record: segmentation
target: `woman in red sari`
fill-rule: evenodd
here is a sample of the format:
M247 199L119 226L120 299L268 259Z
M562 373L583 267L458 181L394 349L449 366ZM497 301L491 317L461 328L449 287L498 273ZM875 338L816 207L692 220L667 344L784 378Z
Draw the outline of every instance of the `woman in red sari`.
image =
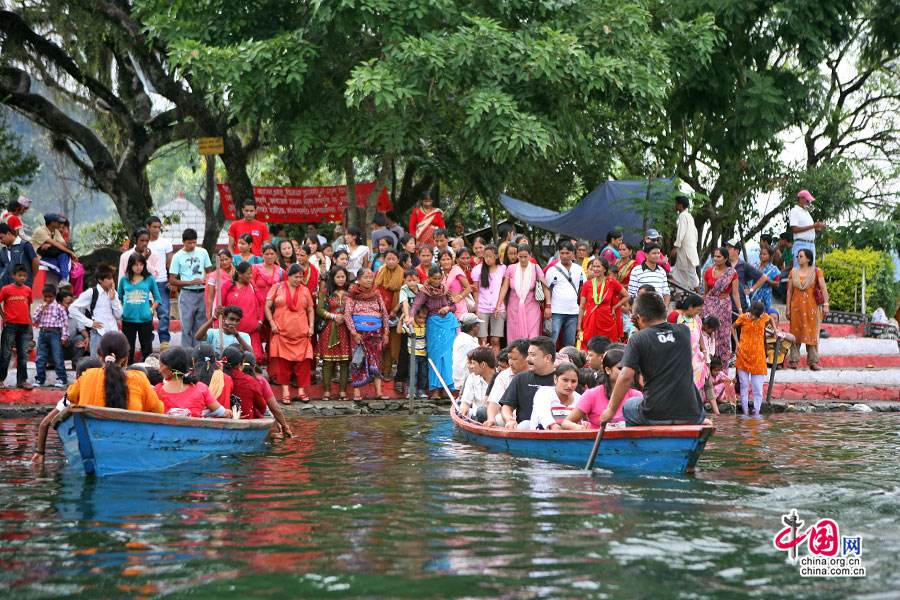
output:
M314 303L310 292L301 282L301 267L295 264L289 268L286 281L279 283L269 291L264 309L272 333L269 354L270 371L274 371L276 382L282 386L282 403L290 404L289 387L292 375L296 375L299 399L303 402L309 402L309 397L305 392L305 387L309 385L313 360L313 346L312 341L314 318Z
M260 333L262 326L263 316L259 309L259 304L252 281L252 265L245 261L234 267L232 279L222 284L222 300L224 306L235 305L242 309L243 316L237 327L237 331L247 333L250 337L252 349L258 364L262 363L263 355Z
M252 282L257 298L259 315L263 315L265 301L272 286L284 279L284 271L277 263L277 253L273 244L264 244L262 250L263 262L252 266ZM268 321L264 321L260 331L261 342L268 345L270 335L270 330Z
M620 258L616 262L619 271L617 277L618 282L627 289L629 285L631 272L636 264L634 260L634 248L632 244L622 241L619 245Z
M595 257L590 260L588 267L589 280L582 285L577 330L583 333L582 338L585 343L595 336L604 336L611 340L616 341L622 336L621 315L620 308L629 298L627 290L613 277L609 275L608 261L601 257Z
M442 228L446 228L443 217L442 210L434 206L429 192L426 191L421 194L420 199L423 206L414 208L411 217L409 228L409 232L416 237L418 245L426 244L434 246L434 242L433 233L435 229Z
M319 273L315 266L310 263L310 258L312 255L312 248L303 244L298 250L296 254L297 263L301 268L301 284L305 286L309 291L312 297L317 298L318 294Z

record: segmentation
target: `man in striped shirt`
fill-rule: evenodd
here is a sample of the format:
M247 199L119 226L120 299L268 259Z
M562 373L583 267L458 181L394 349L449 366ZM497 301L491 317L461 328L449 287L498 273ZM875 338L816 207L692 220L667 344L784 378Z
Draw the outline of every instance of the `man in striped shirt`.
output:
M667 280L666 272L659 264L661 253L661 246L654 242L644 244L645 259L642 264L633 268L630 278L628 292L633 297L637 297L640 287L646 284L652 285L657 293L661 296L668 307L670 296L670 291Z

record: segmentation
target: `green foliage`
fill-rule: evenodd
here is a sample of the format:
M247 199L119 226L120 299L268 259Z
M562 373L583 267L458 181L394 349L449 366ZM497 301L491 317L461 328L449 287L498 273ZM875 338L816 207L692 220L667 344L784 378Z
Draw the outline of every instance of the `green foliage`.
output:
M854 310L854 292L857 298L857 310L861 299L861 290L862 266L866 267L866 302L868 313L881 306L887 314L893 315L897 308L900 286L894 280L894 270L892 261L888 253L874 250L870 248L860 249L849 248L845 250L835 250L828 253L820 265L823 271L828 289L831 309L849 311Z
M23 149L21 143L23 138L12 131L4 109L0 114L0 194L9 198L14 198L18 196L21 187L31 185L40 166L36 155L32 151Z
M117 217L109 217L102 220L87 224L77 225L73 236L76 241L76 252L88 252L97 248L107 248L120 249L128 239L130 235L122 221Z
M840 226L829 232L829 241L837 247L867 247L895 254L900 254L900 207L897 207L885 217L874 219L857 219L852 221L847 225Z

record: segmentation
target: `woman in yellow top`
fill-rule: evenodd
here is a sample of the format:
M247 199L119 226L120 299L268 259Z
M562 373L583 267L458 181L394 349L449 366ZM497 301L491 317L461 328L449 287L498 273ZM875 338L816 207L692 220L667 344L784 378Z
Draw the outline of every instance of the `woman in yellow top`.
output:
M68 388L67 397L71 404L117 408L143 412L164 413L164 406L144 373L138 370L126 371L124 367L128 359L129 345L125 335L118 331L111 331L104 334L99 343L98 353L104 364L103 368L88 369Z

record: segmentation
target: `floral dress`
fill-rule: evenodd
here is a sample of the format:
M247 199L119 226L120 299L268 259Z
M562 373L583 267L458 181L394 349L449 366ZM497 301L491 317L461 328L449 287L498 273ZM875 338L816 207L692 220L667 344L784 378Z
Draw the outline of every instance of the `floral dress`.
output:
M326 319L326 326L318 336L316 347L316 356L323 361L342 362L350 359L350 343L349 332L346 323L339 323L330 319ZM346 292L342 297L327 295L321 292L318 297L317 315L325 319L325 312L343 315L345 311Z
M708 369L704 354L700 344L702 333L700 317L694 317L689 319L682 315L679 315L675 323L686 325L690 331L691 335L692 364L693 370L693 380L698 389L703 389L704 384L708 374Z

